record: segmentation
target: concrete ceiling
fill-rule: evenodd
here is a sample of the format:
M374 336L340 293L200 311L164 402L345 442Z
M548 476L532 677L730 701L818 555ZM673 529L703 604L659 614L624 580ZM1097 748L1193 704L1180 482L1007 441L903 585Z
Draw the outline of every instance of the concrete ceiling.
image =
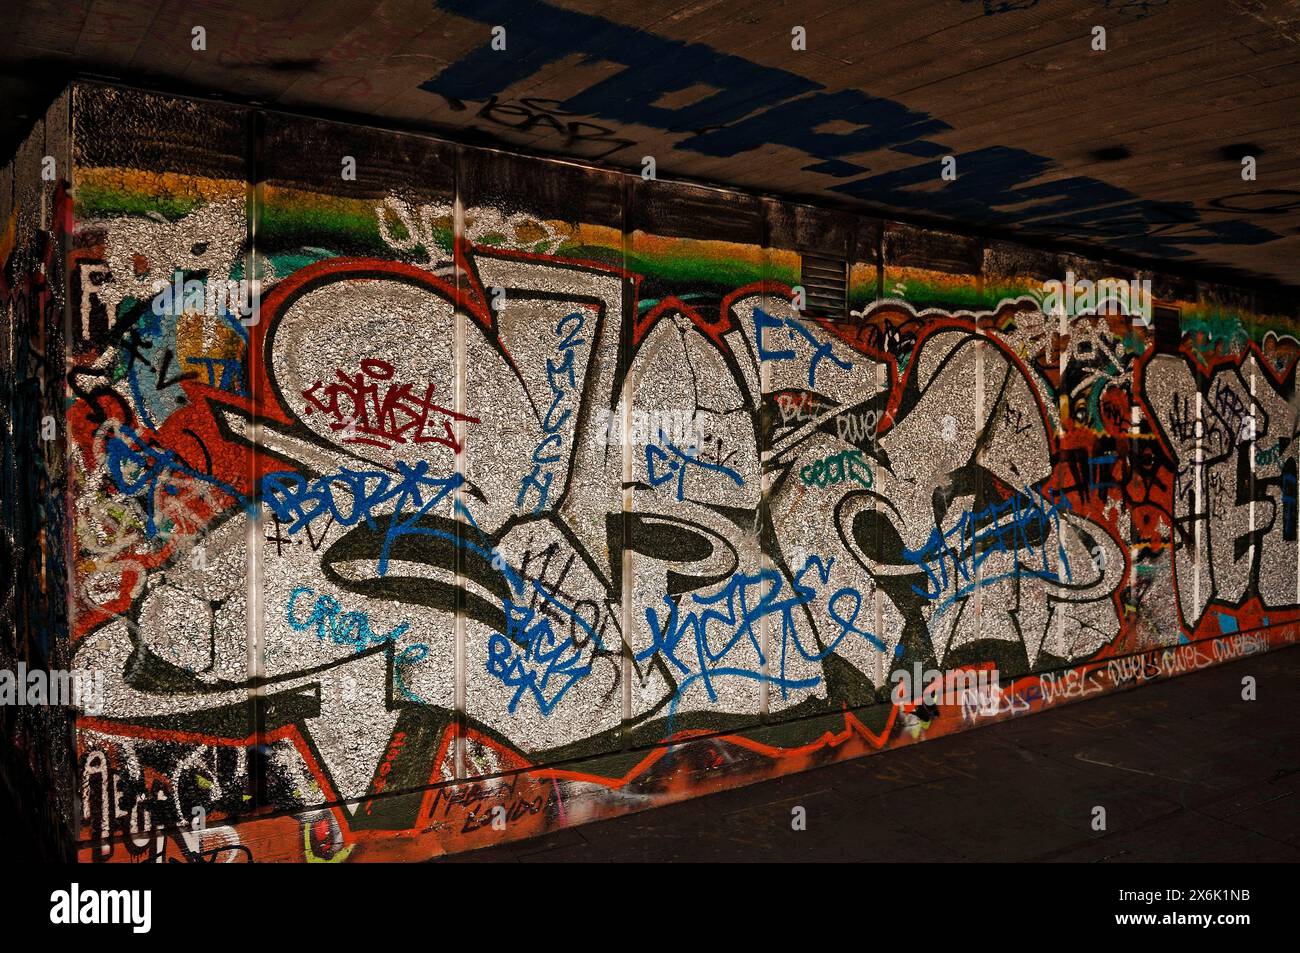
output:
M958 222L998 236L1040 237L1113 255L1189 263L1207 274L1300 287L1300 0L760 0L756 2L609 0L336 0L193 0L9 0L0 40L0 144L7 155L48 100L72 75L89 75L388 125L637 171L653 155L659 177L709 182L929 222ZM957 181L940 181L942 157L955 156ZM1242 157L1256 158L1257 179L1242 180ZM505 50L491 48L493 27L505 26ZM196 25L206 30L206 51L191 48ZM795 26L806 30L806 50L791 49ZM1096 26L1105 27L1106 50L1092 49Z

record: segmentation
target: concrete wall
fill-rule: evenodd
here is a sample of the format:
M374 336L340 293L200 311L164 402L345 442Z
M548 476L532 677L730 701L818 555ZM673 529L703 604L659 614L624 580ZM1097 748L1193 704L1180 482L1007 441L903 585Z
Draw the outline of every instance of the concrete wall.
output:
M1294 391L1297 322L1294 303L1089 261L817 209L466 148L406 135L81 85L71 96L73 227L67 256L68 650L72 665L106 674L103 711L77 719L79 857L83 859L345 860L419 858L536 833L851 757L1165 677L1292 642L1300 599ZM1065 276L1149 280L1162 309L1150 324L1120 312L1048 315L1035 292ZM847 261L847 317L797 313L791 299L806 253ZM892 676L929 669L971 676L938 699ZM260 310L246 319L214 289L260 283Z
M62 275L65 245L71 221L67 181L69 165L69 96L63 95L36 125L10 164L0 169L0 380L0 758L0 793L27 818L27 833L49 859L69 857L73 834L72 720L68 711L47 705L47 686L27 675L67 667L69 657L66 522L67 460L61 381L65 357L64 318L66 298Z

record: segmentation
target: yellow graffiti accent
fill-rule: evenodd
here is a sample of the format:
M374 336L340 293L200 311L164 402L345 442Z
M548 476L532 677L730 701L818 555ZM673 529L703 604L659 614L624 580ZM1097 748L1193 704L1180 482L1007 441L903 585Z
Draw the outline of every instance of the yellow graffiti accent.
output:
M312 849L310 841L310 825L303 824L304 854L307 863L340 863L346 861L356 845L349 845L331 858L323 858L316 855Z

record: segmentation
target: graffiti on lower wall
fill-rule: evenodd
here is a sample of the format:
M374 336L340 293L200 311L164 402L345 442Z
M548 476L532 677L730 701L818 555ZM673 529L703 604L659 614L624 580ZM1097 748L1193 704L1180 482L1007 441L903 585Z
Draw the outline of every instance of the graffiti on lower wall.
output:
M1200 667L1291 641L1297 616L1295 342L1286 323L1250 314L1161 348L1151 328L1121 312L1045 315L1023 280L989 301L963 297L973 277L874 267L875 244L849 252L846 319L795 309L799 251L734 223L749 213L714 197L726 234L663 223L675 186L628 186L633 201L595 209L606 175L534 168L587 192L576 213L519 206L473 184L476 153L460 150L462 213L446 183L311 191L266 173L252 227L243 181L81 164L69 275L77 280L69 372L75 665L107 673L104 714L78 723L82 857L89 860L345 860L421 856L497 842L888 747ZM999 692L936 707L894 693L890 673L914 666L1000 671ZM261 307L243 315L236 296L208 290L255 281ZM891 295L905 280L925 294ZM162 291L196 282L197 296Z

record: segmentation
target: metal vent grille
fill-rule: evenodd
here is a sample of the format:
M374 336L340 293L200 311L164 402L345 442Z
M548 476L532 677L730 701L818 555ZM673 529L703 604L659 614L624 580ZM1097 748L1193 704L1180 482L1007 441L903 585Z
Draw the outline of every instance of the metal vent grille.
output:
M801 284L806 294L806 309L807 313L833 318L847 318L847 264L845 260L806 255L802 257Z

